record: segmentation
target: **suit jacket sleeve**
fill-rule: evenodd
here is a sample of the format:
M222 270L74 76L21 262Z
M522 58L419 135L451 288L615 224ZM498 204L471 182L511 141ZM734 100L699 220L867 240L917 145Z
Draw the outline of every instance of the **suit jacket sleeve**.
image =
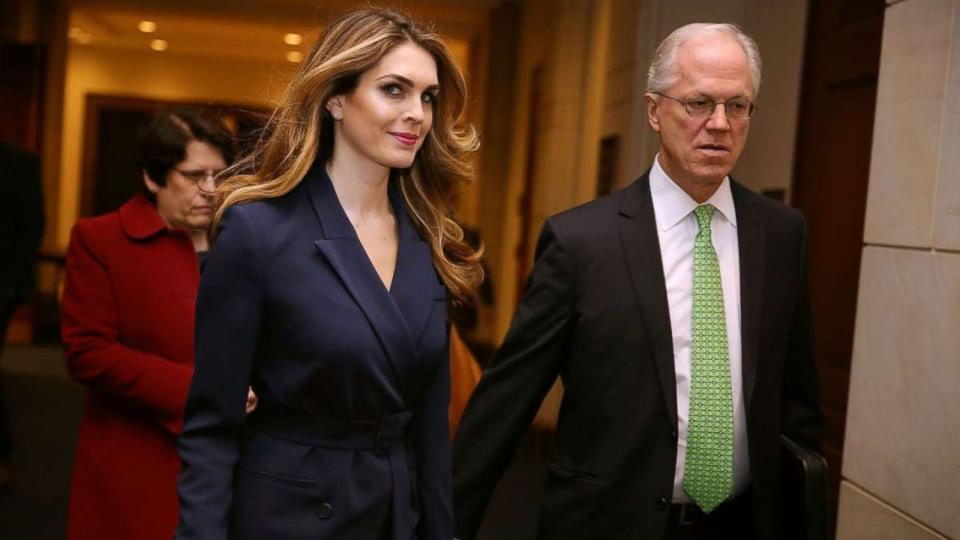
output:
M257 233L244 206L234 206L229 209L222 222L219 237L205 263L196 308L196 347L195 374L186 405L184 429L178 444L182 462L178 486L180 498L180 522L176 539L226 540L228 536L228 515L232 500L233 477L245 424L245 402L261 321L263 288L260 262L263 254L256 245Z
M45 220L41 173L39 157L31 155L24 166L24 175L17 181L25 183L26 195L21 210L24 214L22 231L24 232L22 240L23 244L23 259L33 262L41 242L45 225ZM32 265L28 270L32 271Z
M808 278L807 230L805 222L801 222L799 235L801 250L798 275L798 290L784 371L781 414L781 428L784 434L797 443L814 450L819 450L823 419L820 407L818 383L813 357L811 309L809 293Z
M0 265L0 286L13 286L21 290L34 288L34 264L36 252L41 242L44 226L44 215L40 165L38 157L31 153L20 151L0 143L0 180L5 188L4 196L0 201L0 256L4 257Z
M451 463L451 446L449 433L448 410L451 382L447 348L444 348L444 355L427 387L424 397L415 407L410 432L418 466L418 478L421 514L416 537L423 540L449 540L453 535L453 525Z
M570 327L574 317L572 299L574 283L570 268L570 257L549 219L538 240L536 262L504 343L485 371L467 406L454 443L454 506L457 538L474 538L493 490L514 453L520 439L528 428L541 403L560 371Z
M33 265L37 251L41 243L45 222L39 157L24 152L22 160L12 178L16 186L12 195L13 201L11 208L14 224L12 231L19 231L12 240L17 246L9 252L15 261L19 262L23 268L18 285L33 287Z
M66 276L62 305L62 334L68 370L73 377L93 390L130 403L144 411L175 436L181 428L181 416L192 372L191 366L128 347L120 342L118 314L109 271L103 260L104 251L97 238L96 229L92 224L82 221L73 227L67 255Z

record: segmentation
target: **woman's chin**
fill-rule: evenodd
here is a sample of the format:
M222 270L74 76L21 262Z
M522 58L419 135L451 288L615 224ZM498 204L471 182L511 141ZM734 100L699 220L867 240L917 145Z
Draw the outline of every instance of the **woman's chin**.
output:
M408 169L414 164L414 159L410 158L403 159L394 159L388 160L382 165L390 169Z

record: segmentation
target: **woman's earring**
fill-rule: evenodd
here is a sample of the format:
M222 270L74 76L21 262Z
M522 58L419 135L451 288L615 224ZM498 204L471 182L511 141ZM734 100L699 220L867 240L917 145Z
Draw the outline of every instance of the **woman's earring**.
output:
M338 121L342 119L342 113L339 111L333 111L331 114L333 118L333 119Z

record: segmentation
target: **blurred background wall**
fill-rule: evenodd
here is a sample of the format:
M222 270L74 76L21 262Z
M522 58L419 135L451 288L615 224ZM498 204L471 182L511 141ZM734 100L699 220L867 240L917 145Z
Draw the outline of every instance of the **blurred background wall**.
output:
M831 465L833 504L840 507L840 535L847 538L960 538L960 420L958 416L960 296L960 157L960 0L385 0L433 24L446 37L469 75L471 100L468 118L481 131L483 146L475 157L479 179L461 195L457 216L483 239L493 292L492 301L482 304L469 339L492 350L504 336L532 263L533 249L544 218L624 186L647 170L656 151L656 135L647 127L643 97L647 69L655 44L678 25L695 21L736 22L757 40L764 60L763 84L749 142L733 176L751 188L802 209L810 223L812 291L816 318L815 343L827 422L824 451ZM39 271L41 294L53 304L23 309L7 336L13 344L55 338L37 312L54 311L68 233L76 218L101 211L108 184L137 186L135 173L110 176L115 156L127 154L118 132L158 107L189 102L219 108L243 131L271 109L297 61L328 17L366 2L286 0L3 0L0 9L0 137L41 154L47 225ZM557 387L543 407L537 423L548 430L561 392ZM890 522L905 529L872 525Z

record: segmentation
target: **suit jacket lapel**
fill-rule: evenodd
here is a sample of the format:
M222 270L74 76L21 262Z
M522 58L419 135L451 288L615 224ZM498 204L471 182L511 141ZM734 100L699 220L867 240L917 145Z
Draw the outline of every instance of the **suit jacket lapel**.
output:
M651 347L651 351L658 373L663 396L673 424L677 425L676 382L670 317L661 255L649 183L649 176L646 174L625 191L620 206L620 237L634 291L641 309L643 322Z
M399 374L409 372L407 368L416 362L416 350L402 313L388 293L370 261L339 202L330 180L322 165L314 166L303 181L307 186L314 209L320 222L324 238L314 242L369 321L394 369L397 383L407 390L405 382L410 378ZM398 277L395 271L394 284Z
M444 300L447 292L439 279L433 266L430 247L420 237L408 213L399 189L394 181L390 187L390 195L398 225L399 247L395 272L390 293L402 313L414 344L418 344L427 324L435 300Z
M764 264L766 257L766 236L762 221L755 208L754 195L735 182L731 182L732 191L737 214L740 273L741 335L742 355L743 391L746 408L750 406L756 378L764 282Z

